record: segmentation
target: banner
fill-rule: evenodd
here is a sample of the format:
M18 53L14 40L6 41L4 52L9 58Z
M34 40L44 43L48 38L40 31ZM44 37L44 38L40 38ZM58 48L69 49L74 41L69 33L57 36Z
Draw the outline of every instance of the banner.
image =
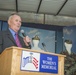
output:
M21 70L24 71L26 70L29 71L44 72L49 73L53 73L57 74L58 72L58 56L53 55L49 54L38 53L34 52L24 51L23 49L21 59Z

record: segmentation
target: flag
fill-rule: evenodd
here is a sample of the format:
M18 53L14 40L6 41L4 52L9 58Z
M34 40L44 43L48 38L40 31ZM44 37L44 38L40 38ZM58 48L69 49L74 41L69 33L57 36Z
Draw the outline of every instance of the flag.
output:
M33 63L37 70L38 66L38 60L37 59L33 57L32 63Z

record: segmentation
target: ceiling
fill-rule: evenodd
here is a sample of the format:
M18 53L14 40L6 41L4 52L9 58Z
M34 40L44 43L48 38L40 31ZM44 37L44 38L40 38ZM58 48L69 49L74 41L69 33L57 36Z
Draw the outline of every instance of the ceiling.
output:
M23 20L23 22L39 23L53 25L63 25L61 26L66 25L76 25L76 0L0 0L0 20L7 20L8 16L13 13L16 12L18 12L21 16Z

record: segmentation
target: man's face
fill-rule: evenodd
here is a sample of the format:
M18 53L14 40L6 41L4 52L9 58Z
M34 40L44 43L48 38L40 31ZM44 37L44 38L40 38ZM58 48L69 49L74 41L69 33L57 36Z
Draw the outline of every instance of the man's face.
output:
M16 15L13 15L8 21L9 27L16 32L18 32L21 26L21 20L20 16Z

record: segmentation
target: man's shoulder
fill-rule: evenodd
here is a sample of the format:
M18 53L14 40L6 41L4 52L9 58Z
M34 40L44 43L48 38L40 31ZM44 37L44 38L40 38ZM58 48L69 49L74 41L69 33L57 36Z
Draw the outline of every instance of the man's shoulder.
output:
M0 31L0 38L6 37L6 36L8 33L8 31L6 30L4 31Z

